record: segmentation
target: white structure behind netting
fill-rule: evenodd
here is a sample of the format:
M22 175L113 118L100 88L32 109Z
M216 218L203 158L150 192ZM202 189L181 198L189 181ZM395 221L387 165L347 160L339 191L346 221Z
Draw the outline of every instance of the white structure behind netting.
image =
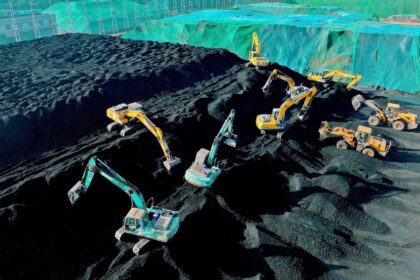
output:
M18 6L16 0L8 0L3 8L3 13L0 17L0 36L12 38L14 42L65 33L80 32L97 34L118 35L128 31L146 21L151 20L156 20L182 14L186 14L197 11L215 9L232 9L242 5L266 2L283 2L280 0L267 0L263 1L251 0L150 0L150 1L138 0L27 0L27 6L24 1L20 1ZM44 10L56 4L61 4L65 3L65 10L59 14L46 14ZM83 25L83 31L78 30L74 21L76 14L81 12L83 16L83 23L78 25ZM63 23L63 16L66 28L60 28L57 22ZM60 19L56 18L59 15Z

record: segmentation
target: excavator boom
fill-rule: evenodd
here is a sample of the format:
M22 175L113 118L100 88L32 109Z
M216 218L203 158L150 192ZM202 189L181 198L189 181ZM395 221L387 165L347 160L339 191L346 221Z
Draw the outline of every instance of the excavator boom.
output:
M295 81L290 77L283 73L279 70L278 69L274 69L267 80L265 84L262 88L262 91L266 94L268 94L268 88L272 82L276 79L280 79L288 83L288 89L294 88L296 85Z
M85 192L87 192L92 182L94 175L98 173L126 193L131 199L134 206L141 209L146 209L146 203L143 196L136 187L122 177L108 166L101 160L94 156L90 158L88 163L86 167L81 181L80 181L68 192L68 196L71 203L75 204Z
M216 136L214 140L208 156L206 162L207 166L213 166L216 162L217 155L219 147L223 140L224 140L224 144L235 148L236 146L237 141L237 137L238 136L233 133L233 123L235 115L235 111L232 109L228 117L223 124L220 130Z
M107 116L115 121L108 126L110 131L116 124L122 124L126 127L119 133L123 136L125 136L127 132L137 126L130 126L127 124L133 121L137 121L143 124L157 139L160 145L166 159L163 164L165 168L169 171L175 166L181 163L180 158L173 156L168 146L163 133L161 129L154 124L147 116L143 110L141 104L136 102L127 105L125 104L120 104L116 106L112 107L107 110Z
M333 70L335 71L331 71L324 74L316 73L311 73L308 75L308 79L310 80L324 83L332 79L336 76L338 77L342 77L351 79L350 83L347 84L347 89L350 89L354 86L362 79L362 75L357 75L349 73L339 70Z
M261 45L258 37L256 33L257 32L253 32L251 49L249 52L249 62L246 66L254 65L256 68L261 67L266 67L269 65L269 61L265 58L261 56Z
M219 147L221 143L225 144L232 147L236 147L237 140L237 136L233 132L233 126L235 111L231 110L230 114L223 124L221 129L214 139L211 149L209 150L203 148L198 151L194 162L186 172L184 177L187 182L195 186L200 187L211 187L214 182L221 173L223 171L218 167L216 165L216 159Z
M278 131L277 138L280 139L282 135L282 131L286 128L285 123L285 119L286 113L289 108L303 100L304 102L298 116L299 120L303 120L306 113L309 108L314 96L318 93L316 87L309 88L302 86L296 86L291 89L291 97L284 101L278 109L273 109L273 113L269 115L265 114L261 114L257 116L256 121L256 126L260 129L261 133L265 133L266 130L271 130Z
M180 225L179 212L156 207L148 208L143 196L137 188L113 170L97 157L93 156L89 160L81 181L79 181L69 190L68 195L70 201L73 205L78 201L83 194L87 192L92 182L94 175L98 173L127 194L131 199L133 206L125 217L124 222L122 227L116 231L115 235L116 239L120 240L124 234L133 235L141 239L133 246L133 253L138 254L141 248L147 244L149 240L154 240L162 242L167 242L177 231Z

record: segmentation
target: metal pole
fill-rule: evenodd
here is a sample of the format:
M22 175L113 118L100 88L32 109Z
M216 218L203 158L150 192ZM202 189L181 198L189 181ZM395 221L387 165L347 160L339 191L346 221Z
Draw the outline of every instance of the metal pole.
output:
M31 13L33 29L34 30L35 38L37 39L41 37L40 34L38 23L34 12L34 6L32 0L29 0L30 9Z
M16 21L14 9L11 0L8 0L9 10L10 15L12 24L13 32L14 30L15 40L16 42L20 42L21 41L21 37L17 26Z
M74 28L73 24L72 17L71 5L69 0L66 0L66 7L68 19L68 23L72 32L74 32Z
M84 30L85 28L84 32L89 33L91 33L91 31L89 19L87 11L86 2L86 0L82 0L82 5L84 21Z
M105 30L103 21L101 9L100 0L96 0L96 5L99 19L98 26L98 32L100 35L104 35L105 34Z

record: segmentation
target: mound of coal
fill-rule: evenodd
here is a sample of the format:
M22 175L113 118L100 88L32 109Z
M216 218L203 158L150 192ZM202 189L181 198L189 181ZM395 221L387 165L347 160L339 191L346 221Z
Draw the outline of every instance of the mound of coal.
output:
M287 114L289 127L280 141L270 134L261 136L255 125L256 114L269 113L284 97L285 84L281 82L273 86L271 96L265 97L261 89L271 69L259 70L244 67L244 61L225 51L149 42L133 42L116 38L73 34L0 47L0 77L2 121L0 135L3 144L0 148L1 166L11 165L0 171L0 246L3 256L0 266L1 279L132 279L145 278L166 279L232 279L253 278L276 279L346 279L382 276L384 272L401 277L415 272L415 265L393 267L392 263L406 263L400 248L414 248L416 227L405 228L403 235L399 235L400 217L412 217L408 213L420 213L412 200L420 147L414 146L405 151L405 160L392 154L389 160L365 157L354 151L337 151L333 143L319 143L317 130L323 119L354 128L365 112L354 113L349 101L356 92L346 92L341 85L317 85L320 92L311 105L307 120L297 121L297 107ZM131 253L132 242L116 242L114 235L130 206L129 198L101 177L95 177L92 187L78 205L71 207L66 192L80 179L88 158L95 154L140 189L146 198L152 197L164 207L181 211L182 224L177 234L168 244L150 243L138 257ZM144 129L122 139L116 132L107 132L105 110L108 106L140 100L151 119L168 135L171 150L184 161L169 175L162 167L163 155L154 137ZM236 109L235 129L240 141L237 150L222 147L219 157L224 172L212 189L200 189L184 184L183 175L201 147L209 148L224 119L232 108ZM281 67L299 83L310 84L304 77ZM401 172L409 158L414 168ZM398 135L400 144L410 139ZM419 140L415 134L406 134L414 140Z

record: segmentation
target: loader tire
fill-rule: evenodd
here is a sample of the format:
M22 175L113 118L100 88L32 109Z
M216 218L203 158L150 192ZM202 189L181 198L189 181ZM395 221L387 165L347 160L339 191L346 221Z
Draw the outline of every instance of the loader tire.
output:
M373 149L369 147L365 148L362 151L363 154L369 157L373 157L375 156L375 152L374 149Z
M344 150L346 150L348 148L348 144L343 140L338 140L340 141L337 141L336 145L337 149Z
M378 126L380 122L380 119L376 116L372 116L370 117L369 117L368 121L369 125L374 126Z
M392 127L393 129L398 131L402 131L406 128L406 124L401 120L396 120L398 121L394 121L392 124Z

